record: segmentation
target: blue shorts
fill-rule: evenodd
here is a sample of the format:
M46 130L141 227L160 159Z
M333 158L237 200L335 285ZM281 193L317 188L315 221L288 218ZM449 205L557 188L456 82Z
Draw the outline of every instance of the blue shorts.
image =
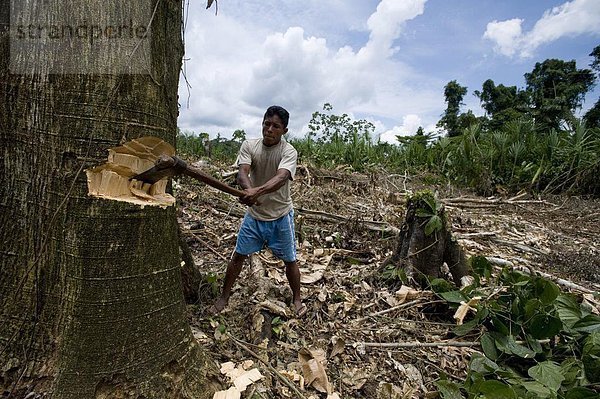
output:
M249 255L253 253L258 252L266 246L272 251L274 255L285 262L292 262L296 260L295 230L293 217L294 213L292 209L289 213L276 220L270 221L262 221L255 219L248 214L245 215L238 233L235 251L242 255Z

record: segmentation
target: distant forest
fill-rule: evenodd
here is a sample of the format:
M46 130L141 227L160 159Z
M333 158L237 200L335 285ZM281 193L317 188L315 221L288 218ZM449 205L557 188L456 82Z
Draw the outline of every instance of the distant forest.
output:
M444 88L446 108L437 124L438 132L427 132L421 127L413 136L397 136L398 144L385 143L374 138L375 125L365 120L353 120L346 114L336 115L331 104L325 104L321 110L313 113L306 137L289 139L299 152L300 162L317 167L329 168L344 165L353 170L363 172L383 168L391 173L419 174L434 184L450 183L473 188L482 194L490 194L500 189L513 192L524 189L542 193L600 194L600 114L600 98L580 119L575 115L581 108L586 96L594 87L600 75L600 45L594 48L590 54L593 59L588 68L579 69L574 61L551 59L536 63L532 71L524 75L526 85L522 89L495 83L491 78L483 82L481 89L473 91L486 113L478 117L470 110L462 111L463 101L468 89L455 80L448 82ZM233 161L241 143L246 137L244 130L236 130L230 140L219 136L211 139L208 133L193 134L180 132L178 136L179 151L190 156L208 157L215 160Z

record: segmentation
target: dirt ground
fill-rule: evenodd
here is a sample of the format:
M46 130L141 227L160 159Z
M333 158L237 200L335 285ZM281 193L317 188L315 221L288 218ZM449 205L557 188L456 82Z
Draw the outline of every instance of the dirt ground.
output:
M192 251L196 265L205 277L197 303L189 304L190 320L197 338L219 364L229 362L231 370L221 376L224 388L233 386L232 377L257 368L261 377L242 392L241 398L410 398L435 397L435 381L441 377L462 382L470 355L479 349L476 336L464 337L458 343L450 331L455 324L452 312L431 293L378 278L380 264L396 248L396 232L403 222L406 195L425 188L436 190L452 221L452 231L468 255L482 255L571 282L575 289L600 290L600 199L560 196L535 197L526 193L508 194L485 198L441 184L425 184L429 179L400 175L351 173L342 169L326 171L300 167L292 186L298 242L298 259L302 274L302 294L309 311L303 318L296 318L290 307L291 297L282 264L265 250L248 261L236 284L228 307L220 315L212 316L206 311L219 293L226 263L234 248L237 229L245 208L233 198L208 187L184 178L175 183L183 234ZM234 178L228 171L210 167L212 174Z

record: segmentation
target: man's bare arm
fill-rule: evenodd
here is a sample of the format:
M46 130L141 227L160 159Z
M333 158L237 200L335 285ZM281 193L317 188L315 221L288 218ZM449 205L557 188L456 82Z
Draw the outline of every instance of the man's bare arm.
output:
M238 183L243 188L246 195L239 200L243 203L249 205L255 204L260 196L276 191L284 185L291 177L290 171L286 169L278 169L274 177L259 187L252 187L250 181L249 176L250 165L241 164L239 169L238 178Z

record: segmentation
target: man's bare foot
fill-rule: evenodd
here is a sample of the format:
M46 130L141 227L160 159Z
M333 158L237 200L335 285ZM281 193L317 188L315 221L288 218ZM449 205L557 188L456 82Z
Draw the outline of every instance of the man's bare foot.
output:
M299 319L300 318L306 314L308 309L302 302L298 300L299 301L295 301L294 304L296 315Z
M210 307L208 311L210 315L215 315L220 313L227 306L228 302L228 300L222 297L218 297L220 298Z

